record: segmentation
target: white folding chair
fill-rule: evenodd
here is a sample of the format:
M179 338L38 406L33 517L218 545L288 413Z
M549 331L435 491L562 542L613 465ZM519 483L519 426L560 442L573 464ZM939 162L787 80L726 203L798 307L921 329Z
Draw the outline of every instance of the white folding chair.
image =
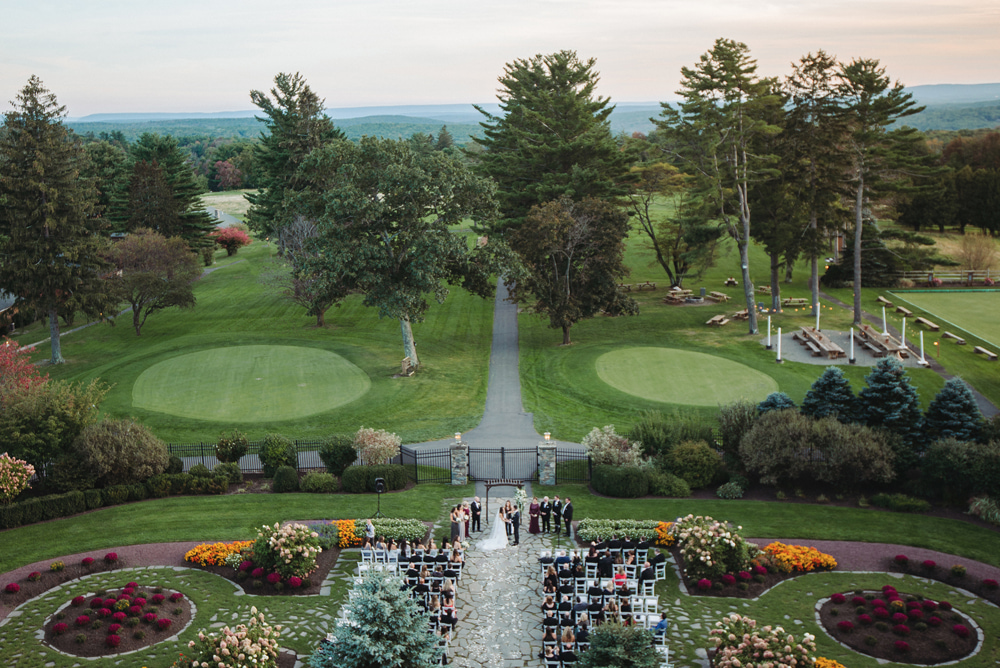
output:
M592 580L597 579L598 568L598 564L595 562L589 562L585 564L585 575L588 580Z
M663 656L662 662L660 664L659 668L673 668L673 664L669 660L669 647L665 645L656 649L660 650Z
M373 562L373 551L369 549L361 549L362 561L364 563L369 563Z
M645 596L655 596L655 581L651 580L642 580L641 583L640 593Z
M374 552L374 561L377 563L386 563L386 550L376 549Z
M665 579L666 573L666 568L667 564L665 560L655 565L655 574L656 580L661 580Z
M588 581L583 578L576 578L575 595L584 595L587 593L588 585Z
M636 564L626 564L625 569L627 579L631 580L635 580L637 576L637 568Z

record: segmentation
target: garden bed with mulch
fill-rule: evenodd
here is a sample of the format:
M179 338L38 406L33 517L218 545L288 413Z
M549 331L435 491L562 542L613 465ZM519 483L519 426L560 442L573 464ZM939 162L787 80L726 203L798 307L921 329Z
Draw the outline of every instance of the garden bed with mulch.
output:
M923 665L935 665L959 660L971 654L979 644L980 633L970 619L956 610L947 601L934 601L918 596L897 593L891 586L880 591L857 591L834 594L819 606L819 617L821 625L830 636L857 652L884 660Z
M708 596L752 599L757 597L780 582L797 577L804 574L799 572L781 573L773 569L767 569L761 566L756 566L753 571L747 571L735 574L728 574L719 579L712 580L706 588L703 580L682 575L683 582L689 594ZM679 565L681 573L684 574L684 559L679 548L675 546L669 550L675 561Z
M148 588L131 581L118 590L99 591L92 597L79 596L68 602L46 620L44 642L63 653L80 657L93 657L113 655L139 650L175 636L190 624L192 617L192 606L183 593L159 588Z
M190 567L212 573L228 580L240 587L248 594L270 596L315 595L319 593L321 585L337 562L341 551L338 547L322 551L316 558L317 569L307 577L302 579L302 585L296 588L289 587L287 582L281 582L279 587L269 582L266 577L254 578L250 571L237 571L228 566L201 566L197 564L186 563Z
M902 553L893 557L885 558L883 571L901 573L935 580L953 587L964 589L1000 607L1000 582L994 577L981 577L969 571L966 565L959 563L952 563L959 560L953 559L946 564L942 564L932 559L911 559L906 555Z

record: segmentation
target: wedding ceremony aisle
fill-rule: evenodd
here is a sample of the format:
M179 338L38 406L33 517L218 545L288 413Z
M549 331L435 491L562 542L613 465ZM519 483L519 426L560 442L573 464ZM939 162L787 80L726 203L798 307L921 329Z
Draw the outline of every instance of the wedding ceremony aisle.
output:
M476 541L487 538L490 527L484 523L484 533L472 535L472 547L466 554L466 564L458 588L462 603L462 613L451 645L453 665L472 668L480 666L492 668L536 668L542 663L537 657L542 648L540 601L538 597L538 557L541 550L549 547L550 540L528 534L526 525L522 528L520 546L485 552L475 549Z

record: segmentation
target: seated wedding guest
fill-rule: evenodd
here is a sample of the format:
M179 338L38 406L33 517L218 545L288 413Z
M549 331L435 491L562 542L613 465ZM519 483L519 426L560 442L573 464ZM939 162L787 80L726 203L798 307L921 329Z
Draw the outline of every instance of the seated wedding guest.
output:
M443 599L441 603L441 607L443 611L455 611L455 599L453 594L443 594Z
M546 571L545 577L542 584L551 584L558 587L559 580L554 566L549 566Z
M419 570L412 563L407 570L406 575L407 579L414 578L412 579L418 578L420 574Z
M431 536L428 543L427 548L429 550L437 550L438 548L433 538L433 536Z
M424 594L429 593L430 589L424 578L420 577L417 584L414 588L414 592L420 594Z
M576 579L581 579L585 577L585 571L584 567L582 563L574 564L573 571L573 577Z
M386 544L385 540L383 536L379 536L376 540L375 545L375 549L380 550L386 550Z
M456 591L454 584L452 579L446 579L442 587L442 594L454 596Z
M558 593L558 587L551 583L544 583L543 586L543 594L550 595L548 594L555 595Z
M543 640L543 643L556 642L557 638L555 634L555 627L545 627L545 628L542 640Z
M418 550L422 552L426 550L427 549L425 545L422 540L418 540L415 546L415 550Z
M598 554L597 547L592 543L584 560L586 564L587 563L597 563L598 559Z
M457 623L458 619L454 610L443 610L440 619L441 626L446 626L452 629Z
M571 650L576 641L576 636L572 629L565 629L561 637L561 642L565 648L567 645Z
M615 600L610 600L606 605L604 610L607 619L614 620L620 620L620 611L618 605Z
M651 547L651 543L646 539L640 539L636 546L640 550L646 549L647 551Z
M621 553L619 553L615 555L613 560L615 565L623 565L624 563Z
M561 612L559 618L560 628L571 628L574 626L574 622L572 612Z
M428 612L431 624L436 624L439 622L441 610L438 600L435 598L431 600Z
M627 552L624 561L625 565L631 565L635 563L636 555L634 550Z
M656 626L652 630L655 635L662 635L667 631L668 627L668 621L666 617L666 612L661 612L660 619Z
M575 591L575 586L570 579L559 586L558 591L561 595L572 595Z
M607 549L613 552L617 550L620 551L622 546L622 541L616 537L607 542Z
M464 558L459 550L456 549L452 551L450 559L449 558L450 563L460 564L464 563Z
M630 597L623 598L619 607L619 611L623 626L624 625L629 625L633 622L631 599Z
M553 599L552 595L547 595L541 606L542 611L553 610L557 610L557 605Z
M559 627L559 620L555 615L555 611L546 611L542 623L543 627Z
M573 645L572 643L567 646L565 643L559 653L559 661L565 665L575 663L577 658L573 650Z
M561 551L557 555L555 561L556 564L564 564L570 562L570 558L565 551Z
M663 553L658 550L655 550L656 554L648 561L654 566L659 563L666 561L666 557Z
M627 580L626 583L616 590L620 599L631 596L633 593L628 584Z
M603 595L605 602L606 602L617 597L617 593L615 585L614 580L609 580L603 589Z
M572 610L573 605L568 595L563 595L557 609L560 612L567 612Z
M577 642L581 643L589 641L589 616L585 613L579 618L577 625Z
M616 588L620 588L624 586L626 582L627 578L626 574L623 567L619 566L618 567L613 577L613 581Z
M445 647L445 651L442 655L442 660L441 658L442 665L449 665L450 660L447 654L447 648L449 647L450 639L450 632L446 629L437 628L435 632L440 638L442 646Z
M450 549L450 544L448 538L443 538L441 543L440 550L444 552L448 552L451 548Z
M586 613L589 607L589 603L587 602L586 597L581 595L577 599L577 603L573 607L573 611L574 621L578 620L579 616Z
M639 578L640 581L656 581L655 571L649 561L644 563L643 569L641 572Z
M562 565L558 572L558 576L561 580L568 579L573 577L572 571L570 565L567 563Z
M613 576L613 560L609 552L605 551L598 561L598 575L602 578L609 578Z
M621 550L632 550L636 548L637 542L632 540L627 536L621 541Z

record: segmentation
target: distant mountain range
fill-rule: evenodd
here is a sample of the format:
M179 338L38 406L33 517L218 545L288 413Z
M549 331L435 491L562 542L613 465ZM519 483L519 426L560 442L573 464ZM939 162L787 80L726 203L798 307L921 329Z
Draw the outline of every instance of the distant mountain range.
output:
M357 138L365 134L387 137L407 137L416 132L436 134L445 124L458 143L466 143L470 135L479 135L484 117L470 104L442 104L438 105L403 105L330 108L325 111L350 138ZM105 113L67 119L67 125L79 133L121 131L131 138L143 132L157 132L174 135L257 136L262 126L255 119L257 109L225 112L155 113ZM907 89L918 103L927 106L926 111L906 119L906 124L922 130L953 130L1000 126L1000 83L985 84L943 84L914 86ZM658 116L661 108L659 102L616 102L610 121L613 133L650 132L654 127L649 118ZM500 106L495 102L478 105L490 114L501 114Z

